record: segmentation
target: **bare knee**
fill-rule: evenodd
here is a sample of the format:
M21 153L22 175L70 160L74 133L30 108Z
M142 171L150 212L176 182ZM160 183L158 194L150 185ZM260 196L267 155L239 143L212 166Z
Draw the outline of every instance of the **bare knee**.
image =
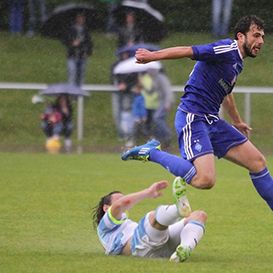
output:
M259 153L256 157L254 161L253 162L252 166L250 166L249 171L255 173L255 172L259 172L263 170L266 166L266 160L263 154L261 153Z
M216 175L204 174L197 174L195 178L192 182L191 185L197 188L206 189L210 189L214 186L216 181L215 176Z
M205 223L206 222L208 217L206 212L202 210L195 210L197 211L193 211L187 219L187 221L192 220L198 221L202 223Z

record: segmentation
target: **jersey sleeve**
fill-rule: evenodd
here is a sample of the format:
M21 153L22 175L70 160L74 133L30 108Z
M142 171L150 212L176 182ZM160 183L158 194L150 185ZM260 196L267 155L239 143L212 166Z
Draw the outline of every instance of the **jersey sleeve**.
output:
M237 50L237 44L228 39L224 40L222 40L212 43L202 45L198 45L192 46L193 52L193 59L199 61L207 61L220 62L229 60L232 55L232 51Z
M109 219L113 224L118 225L122 224L127 218L127 217L126 213L123 213L121 219L117 219L112 215L111 208L113 207L110 207L107 211L107 215Z

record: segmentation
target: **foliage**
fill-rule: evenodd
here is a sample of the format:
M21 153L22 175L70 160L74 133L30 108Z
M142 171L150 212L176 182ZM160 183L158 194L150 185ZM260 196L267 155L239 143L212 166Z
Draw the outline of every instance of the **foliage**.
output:
M167 28L170 32L176 31L191 32L198 32L203 31L208 33L211 29L211 4L212 0L167 0L169 1L161 0L149 0L150 5L159 11L164 15ZM233 1L233 6L231 22L231 27L235 25L236 21L241 17L248 14L256 14L265 20L267 25L267 32L273 32L273 19L272 15L273 3L272 1L264 0L257 1L251 0L241 0L239 1ZM107 1L103 0L75 0L71 1L63 0L47 0L46 3L49 15L56 6L67 3L85 3L92 4L97 11L97 17L98 29L104 30L107 18ZM2 3L3 1L0 4L0 13L2 17L1 23L6 29L8 24L8 4ZM25 11L25 22L27 25L28 10L26 6Z

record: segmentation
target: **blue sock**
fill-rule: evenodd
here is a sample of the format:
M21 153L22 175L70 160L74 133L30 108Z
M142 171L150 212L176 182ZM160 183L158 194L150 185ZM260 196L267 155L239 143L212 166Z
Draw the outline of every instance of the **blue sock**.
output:
M250 176L255 187L257 191L260 195L267 203L272 210L273 210L273 179L270 174L267 168L264 169L264 170L258 173L250 173Z
M182 158L156 149L152 149L150 153L149 161L153 162L158 163L170 172L176 176L179 176L185 179L185 180L189 185L196 172L196 170L193 164L189 161Z

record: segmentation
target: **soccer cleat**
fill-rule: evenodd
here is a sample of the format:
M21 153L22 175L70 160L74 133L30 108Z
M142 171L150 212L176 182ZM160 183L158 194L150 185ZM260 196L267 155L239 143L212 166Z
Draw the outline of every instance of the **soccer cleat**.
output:
M160 144L160 142L154 139L150 141L149 141L145 144L140 146L136 146L122 154L121 159L125 161L128 160L133 160L148 161L151 150L156 149L160 150L161 149Z
M185 248L181 245L178 245L177 249L176 247L176 250L171 256L169 260L172 262L177 262L175 263L184 262L190 255L190 250L189 248Z
M172 188L173 192L173 195L176 201L176 205L179 213L181 217L185 217L189 216L191 212L191 208L188 200L186 194L186 182L180 177L176 177L173 182Z

